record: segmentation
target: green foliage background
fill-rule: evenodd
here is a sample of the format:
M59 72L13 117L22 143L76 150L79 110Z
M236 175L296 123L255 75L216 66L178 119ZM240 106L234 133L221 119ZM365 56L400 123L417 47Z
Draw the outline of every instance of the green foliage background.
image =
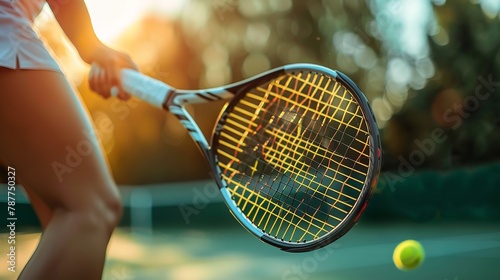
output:
M297 62L317 63L344 72L354 80L370 100L379 124L383 145L383 173L371 206L372 217L390 217L401 216L412 219L432 220L437 217L459 218L498 217L499 207L493 198L499 195L500 175L498 163L500 156L500 32L499 11L481 1L455 0L442 1L354 0L334 1L264 0L246 1L212 1L191 0L175 18L152 12L127 30L114 44L131 54L145 73L179 88L204 88L234 82L274 67ZM114 126L113 134L102 137L117 183L128 185L208 179L208 168L197 148L174 117L137 101L119 103L115 100L104 101L89 91L84 72L76 82L94 120L110 119ZM40 30L65 65L73 64L63 38L54 31L57 27L53 24ZM209 137L222 103L190 108ZM432 152L424 153L416 143L429 140L436 129L443 131L447 141L434 144ZM424 155L410 172L402 172L401 164L419 152ZM407 41L417 37L423 39L422 50L416 55L409 52ZM406 17L423 22L418 30L407 30L402 22ZM470 103L480 86L480 92L489 96L484 100ZM422 10L404 8L411 2L428 7ZM492 87L485 87L481 80L492 80ZM409 212L402 211L400 204L411 205Z

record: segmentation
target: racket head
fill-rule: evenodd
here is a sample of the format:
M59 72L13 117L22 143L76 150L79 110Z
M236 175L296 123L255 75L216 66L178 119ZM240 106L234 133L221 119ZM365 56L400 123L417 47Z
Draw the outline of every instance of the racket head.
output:
M225 88L236 95L228 102L222 111L214 131L210 147L214 175L226 203L237 220L252 233L265 242L289 252L304 252L324 247L342 236L354 226L365 208L376 184L381 162L381 146L376 121L366 98L356 85L344 74L321 66L310 64L294 64L271 70L258 76Z

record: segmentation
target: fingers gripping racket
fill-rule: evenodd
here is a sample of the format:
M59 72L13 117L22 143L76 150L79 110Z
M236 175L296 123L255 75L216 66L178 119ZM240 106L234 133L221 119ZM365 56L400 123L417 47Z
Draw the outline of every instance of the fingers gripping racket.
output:
M379 136L375 119L365 97L354 83L342 73L320 66L309 64L294 64L271 70L240 82L221 87L196 91L178 90L168 85L129 69L122 70L122 86L127 92L175 115L203 151L224 199L233 215L245 228L265 242L289 252L303 252L323 247L344 235L356 222L365 208L376 183L381 163L381 152ZM224 99L228 101L219 116L210 144L185 108L186 104L216 101Z

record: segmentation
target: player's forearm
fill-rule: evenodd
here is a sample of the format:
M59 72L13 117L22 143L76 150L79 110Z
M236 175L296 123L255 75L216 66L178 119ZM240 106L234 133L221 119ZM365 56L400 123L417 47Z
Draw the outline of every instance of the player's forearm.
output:
M95 34L88 11L84 0L68 0L61 4L60 1L54 0L47 0L58 22L69 39L75 47L83 60L89 64L93 62L93 57L96 50L102 46L102 44Z

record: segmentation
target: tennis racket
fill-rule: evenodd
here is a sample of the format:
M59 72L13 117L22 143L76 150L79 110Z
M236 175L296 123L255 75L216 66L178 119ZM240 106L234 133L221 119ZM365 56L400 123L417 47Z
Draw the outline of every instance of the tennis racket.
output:
M175 89L164 83L129 69L122 70L122 85L125 91L157 107L168 111L177 117L201 149L210 166L223 198L234 217L249 231L263 241L288 252L302 252L314 250L329 244L342 236L353 227L366 207L377 180L381 163L381 148L376 122L365 96L349 78L340 72L312 64L293 64L271 70L240 82L216 88L192 91ZM210 144L185 108L187 104L209 102L227 100L215 126Z

